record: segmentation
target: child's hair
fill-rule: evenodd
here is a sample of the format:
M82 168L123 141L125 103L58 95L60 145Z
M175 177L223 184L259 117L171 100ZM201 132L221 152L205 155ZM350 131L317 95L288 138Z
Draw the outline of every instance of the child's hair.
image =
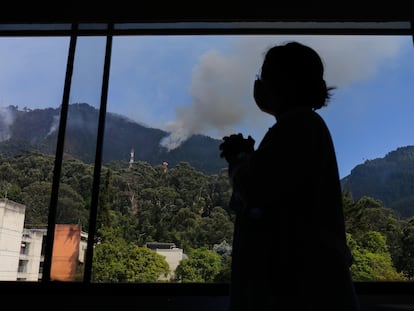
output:
M293 41L282 45L277 45L272 47L266 52L261 71L260 79L267 81L273 84L279 89L284 90L288 95L297 99L299 104L309 105L314 109L318 109L326 105L331 97L330 91L335 87L327 87L323 77L324 73L324 67L321 59L317 52L311 48L298 42Z

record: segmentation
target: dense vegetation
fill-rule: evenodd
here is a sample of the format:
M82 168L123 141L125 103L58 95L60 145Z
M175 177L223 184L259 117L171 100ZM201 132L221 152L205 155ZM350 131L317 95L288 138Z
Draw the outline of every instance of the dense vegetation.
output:
M105 126L103 162L107 163L113 161L129 161L131 148L135 150L135 160L144 161L153 165L161 164L165 161L174 166L183 161L188 162L198 170L208 174L214 173L227 165L224 160L217 156L217 150L221 140L202 135L193 135L181 145L170 151L160 145L160 141L169 134L165 131L145 126L123 116L108 112L105 119ZM55 154L60 114L60 108L36 109L32 110L28 109L19 110L17 106L9 106L6 111L9 118L15 120L9 125L0 122L0 154L9 157L16 156L24 152L31 152L36 150L49 155ZM95 159L96 140L98 127L99 110L87 103L76 103L69 105L65 138L65 153L86 163L93 163Z
M396 211L401 217L406 218L414 216L414 146L404 146L390 152L384 157L371 160L367 160L354 168L349 176L343 178L342 182L343 188L352 192L354 198L358 199L364 196L370 196L382 201L383 205Z
M167 169L161 165L152 165L143 161L135 162L130 169L127 161L106 163L102 168L96 242L93 267L93 280L97 282L157 282L160 275L168 273L168 266L164 258L146 248L146 242L170 242L183 249L186 256L177 268L174 282L229 282L234 214L227 207L231 192L226 169L214 174L204 174L185 161ZM414 278L414 218L401 218L392 209L384 207L382 201L370 196L364 196L354 199L351 192L345 191L344 197L348 242L354 256L352 271L355 281L409 280ZM25 226L38 226L47 224L54 158L40 153L28 153L12 157L0 157L0 196L26 205ZM80 223L84 231L88 231L93 173L93 166L71 157L65 157L63 161L56 223Z

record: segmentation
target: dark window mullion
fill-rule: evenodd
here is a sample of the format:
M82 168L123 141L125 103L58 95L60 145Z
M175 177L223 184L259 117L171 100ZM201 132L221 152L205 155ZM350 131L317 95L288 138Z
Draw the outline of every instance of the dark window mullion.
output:
M411 20L410 24L411 28L410 31L411 29L411 34L413 42L414 45L414 20Z
M109 81L110 63L112 47L112 35L113 25L108 23L108 33L107 37L102 85L101 94L101 98L99 116L99 120L97 138L95 158L93 182L91 203L89 221L89 225L87 246L83 281L88 284L91 280L93 249L96 230L96 226L98 206L99 198L100 178L102 161L103 145L107 99Z
M58 201L60 179L62 162L63 158L66 127L69 103L69 97L70 93L73 70L77 38L77 33L78 25L73 23L68 55L68 58L66 70L65 81L62 100L60 115L59 129L56 148L54 167L52 188L49 209L47 233L43 268L42 281L45 282L50 282L54 237L56 217L56 213Z

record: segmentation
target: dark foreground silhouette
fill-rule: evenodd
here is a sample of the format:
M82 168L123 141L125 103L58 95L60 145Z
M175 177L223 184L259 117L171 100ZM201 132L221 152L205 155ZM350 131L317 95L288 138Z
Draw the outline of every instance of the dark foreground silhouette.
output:
M315 50L296 41L269 48L265 55L260 75L254 83L253 95L257 105L263 112L273 115L277 121L267 132L255 151L253 137L245 137L240 133L224 137L220 146L221 154L228 162L230 182L234 188L230 205L236 212L233 252L230 304L230 311L254 310L284 310L341 310L352 311L360 309L350 272L352 257L347 246L339 175L334 147L329 130L317 110L327 105L333 88L327 87L324 78L324 67L321 59Z

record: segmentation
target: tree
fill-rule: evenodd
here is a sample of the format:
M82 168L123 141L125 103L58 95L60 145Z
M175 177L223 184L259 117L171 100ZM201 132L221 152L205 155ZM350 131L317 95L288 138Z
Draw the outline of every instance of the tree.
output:
M21 194L21 190L19 186L17 184L13 183L13 184L8 182L3 179L3 180L0 181L0 197L3 198L10 199L13 201L17 202L21 202L22 201Z
M218 253L221 257L222 268L218 275L216 275L215 280L215 282L220 283L229 283L231 279L231 271L232 249L232 245L230 244L225 240L222 241L222 242L213 246L213 250Z
M104 174L103 180L101 183L100 187L98 204L97 219L96 223L98 227L105 226L111 226L110 209L110 195L112 188L112 174L110 169L106 169L106 171Z
M50 201L51 190L52 184L49 182L34 182L22 190L23 205L26 205L25 224L38 225L46 225L48 222L48 217Z
M221 256L214 251L203 248L198 249L190 249L188 253L188 258L181 261L176 270L175 275L175 280L179 282L185 282L183 283L194 282L214 282L217 276L221 270Z
M89 215L88 211L85 207L85 203L82 197L70 186L66 184L61 183L59 187L59 193L58 204L56 214L56 223L65 224L81 224L83 229L87 231L88 227L88 223Z
M128 243L121 238L115 237L109 239L105 239L96 245L94 250L93 263L92 278L94 282L157 282L161 276L166 276L169 272L169 266L164 257L145 247L140 247L133 243Z
M350 193L344 193L344 211L347 231L352 234L354 239L362 242L367 232L374 231L378 232L385 236L388 249L395 267L400 271L401 271L399 264L402 255L401 251L402 235L402 226L404 222L397 218L396 212L389 208L384 207L381 201L375 199L367 196L364 196L355 202L352 199Z
M402 248L402 253L399 264L400 268L411 280L414 279L414 217L411 217L407 222L403 229Z
M195 213L189 208L181 208L173 217L171 221L171 238L178 246L182 248L186 251L191 248L195 248L199 246L199 240L198 242L200 220L201 216Z
M201 218L200 231L200 245L205 245L210 247L223 241L223 239L228 241L231 243L233 239L233 232L234 226L231 220L229 215L223 208L219 207L215 207L208 216Z
M352 276L354 281L400 281L406 279L403 274L396 271L390 256L386 242L386 238L380 232L370 231L363 236L359 243L354 240L350 234L347 235L348 244L353 255L354 261L351 267Z

